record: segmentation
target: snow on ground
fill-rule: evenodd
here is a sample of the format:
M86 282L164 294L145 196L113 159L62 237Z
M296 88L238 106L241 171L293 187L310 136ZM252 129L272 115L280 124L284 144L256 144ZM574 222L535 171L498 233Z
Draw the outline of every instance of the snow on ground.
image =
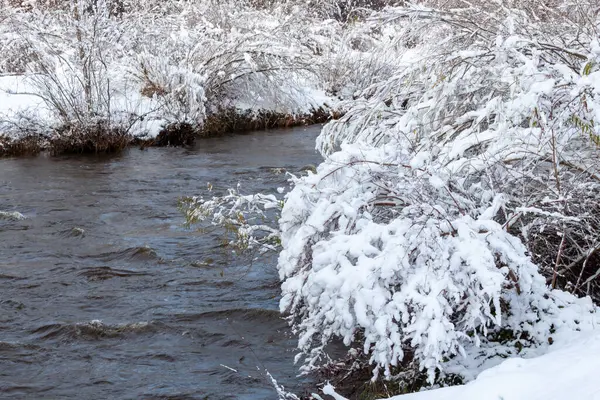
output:
M51 117L50 111L45 106L42 98L34 94L35 90L25 80L23 76L16 75L0 76L0 121L11 118L20 113L36 111L40 117L47 119Z
M542 356L533 359L511 358L497 366L481 373L476 380L468 384L411 394L393 397L394 400L559 400L571 399L584 400L600 399L600 385L598 381L597 374L600 369L600 333L578 335L573 337L571 343L554 349Z
M30 76L22 75L11 75L7 76L0 76L0 129L4 126L10 126L25 116L32 118L50 128L59 124L59 121L53 113L46 105L38 90L30 80ZM133 85L123 79L113 80L120 84L118 90L114 91L111 101L113 117L120 115L130 116L135 115L144 117L137 120L130 126L130 134L152 137L156 137L167 121L161 118L157 112L160 108L156 100L141 96L139 85ZM2 129L1 134L18 135L20 130L8 129Z
M124 120L123 124L129 128L129 134L150 138L156 137L165 126L172 121L165 115L164 104L157 98L142 97L140 85L128 79L121 71L111 71L111 83L118 87L113 91L111 101L111 113L114 120L118 120L120 115L126 118L133 116L138 116L131 125ZM0 76L0 134L19 135L19 130L1 128L9 127L24 116L40 121L46 126L51 127L59 124L58 120L39 95L38 89L29 81L28 76L22 75L12 75L8 76ZM285 113L302 114L308 114L321 107L335 105L338 100L326 94L323 90L317 89L307 84L297 89L289 88L289 93L283 95L288 96L288 102L278 102L276 98L263 98L246 94L230 102L230 106L244 112L248 110L255 112L263 110ZM288 108L290 104L296 105L292 109Z
M597 333L584 333L572 336L570 343L562 346L551 346L551 350L545 355L531 359L511 358L496 366L481 373L476 380L464 385L450 387L404 395L394 396L390 400L564 400L568 399L581 400L600 400L600 384L597 377L600 366L600 332ZM331 386L327 386L323 392L337 400L346 400L335 392Z

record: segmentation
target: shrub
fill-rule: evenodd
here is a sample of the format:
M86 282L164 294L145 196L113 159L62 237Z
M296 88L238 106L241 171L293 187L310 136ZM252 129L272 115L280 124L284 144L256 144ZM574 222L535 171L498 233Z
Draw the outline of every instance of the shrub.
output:
M546 277L554 288L576 264L581 278L571 284L577 294L599 274L586 272L585 264L596 259L598 228L591 199L598 188L597 109L596 79L599 52L595 25L574 10L561 11L549 19L543 6L533 2L520 2L515 10L495 3L447 11L418 6L385 10L371 19L372 26L396 25L401 67L391 69L392 74L368 86L346 102L347 115L325 127L316 145L327 158L314 174L294 180L294 189L287 195L279 224L282 247L278 264L282 286L281 311L289 314L289 321L297 334L306 372L328 363L327 346L336 338L341 338L354 354L360 353L388 379L403 379L409 366L426 373L428 383L443 383L448 374L470 379L491 359L543 348L564 332L593 328L590 312L596 310L590 301L547 287Z

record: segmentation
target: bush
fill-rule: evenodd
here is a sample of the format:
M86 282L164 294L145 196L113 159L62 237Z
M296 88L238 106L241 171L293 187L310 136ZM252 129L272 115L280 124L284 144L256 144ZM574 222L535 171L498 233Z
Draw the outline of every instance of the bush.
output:
M220 2L217 8L209 1L193 4L185 2L135 2L136 13L123 12L118 16L113 15L113 2L76 0L48 6L33 2L27 10L8 8L0 17L5 22L0 29L0 48L10 53L19 52L20 57L0 62L0 73L24 73L27 89L19 93L40 97L50 112L38 118L39 133L62 132L76 126L94 131L99 120L111 130L125 131L135 137L155 138L166 126L188 125L197 127L200 132L207 116L220 114L220 110L250 110L249 114L266 114L260 120L273 119L277 116L306 115L325 105L312 97L323 98L316 76L318 66L312 47L316 42L325 42L326 33L311 28L323 22L312 19L307 22L302 8L288 8L277 6L264 12L236 2ZM10 135L18 135L21 116L13 113L4 118L3 130L7 127L14 130Z
M594 323L589 316L596 310L590 301L552 288L560 287L580 295L594 289L597 266L588 265L596 260L598 228L594 195L598 189L598 97L596 87L600 52L595 24L581 13L584 7L559 7L555 13L534 1L514 3L514 8L490 3L443 11L422 6L388 9L371 16L367 24L373 31L390 27L399 65L381 73L379 80L364 86L343 104L348 111L342 119L326 125L316 144L326 158L316 173L294 180L294 189L287 195L279 223L282 247L278 265L282 286L281 312L287 313L298 340L305 372L331 364L326 347L336 338L341 338L359 367L374 365L375 378L417 379L423 371L429 384L472 379L479 370L500 357L536 352L567 332L592 329ZM578 279L569 281L566 271L577 271Z
M43 149L44 138L36 135L29 135L22 138L11 138L3 136L0 136L0 156L29 156L38 154Z
M356 100L347 102L348 113L339 121L327 125L318 140L318 148L329 157L316 174L298 181L286 201L281 221L283 250L279 262L283 293L282 310L290 312L292 325L300 334L299 346L306 355L306 368L313 368L325 359L324 350L333 337L342 337L347 346L358 346L357 337L370 362L382 368L388 378L408 354L429 374L429 383L439 381L448 361L470 352L470 346L506 349L495 332L507 331L523 345L544 346L552 331L547 319L559 315L559 305L549 301L544 273L550 284L582 294L593 293L582 288L596 278L597 265L578 268L580 278L567 284L566 271L596 259L598 228L595 206L585 193L595 193L598 187L596 110L599 104L594 86L598 53L595 26L567 12L550 20L534 19L535 4L524 2L516 10L492 5L448 11L418 7L389 10L378 16L382 22L403 21L409 43L405 49L406 68L364 90ZM415 45L420 57L413 58ZM419 40L419 32L430 33ZM531 262L531 254L541 268Z

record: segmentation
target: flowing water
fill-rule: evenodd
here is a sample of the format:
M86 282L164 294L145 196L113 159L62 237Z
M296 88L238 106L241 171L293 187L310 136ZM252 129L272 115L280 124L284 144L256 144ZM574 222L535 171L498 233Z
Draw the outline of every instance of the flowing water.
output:
M218 190L241 183L243 192L275 192L287 179L282 169L297 173L304 165L318 163L320 158L313 148L320 126L284 131L271 131L199 141L194 148L131 149L122 154L110 156L39 157L0 160L0 213L0 253L0 398L155 399L271 399L277 397L264 371L268 370L284 387L299 391L308 383L297 376L297 366L293 365L295 341L277 311L279 289L274 257L250 263L223 248L217 235L187 230L176 203L181 196L203 194L209 181ZM18 221L6 212L20 211L26 218Z

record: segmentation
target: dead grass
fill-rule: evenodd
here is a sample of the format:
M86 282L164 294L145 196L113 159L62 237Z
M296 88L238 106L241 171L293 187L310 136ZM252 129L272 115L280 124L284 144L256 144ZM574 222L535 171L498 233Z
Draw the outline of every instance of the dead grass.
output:
M132 139L128 133L121 129L112 127L105 122L101 121L89 126L68 125L62 128L54 134L50 141L48 149L52 155L69 154L88 154L111 153L119 152L128 146Z
M200 136L207 137L220 136L229 133L239 133L260 130L283 128L289 128L297 126L302 126L326 122L330 120L339 118L342 114L338 112L331 112L322 108L317 109L307 114L295 115L266 111L253 112L249 110L245 111L241 111L233 108L224 108L208 116L200 132Z
M0 135L0 156L21 156L34 155L47 150L51 155L71 154L88 154L113 153L121 151L130 145L139 146L143 149L147 147L167 147L192 146L197 138L220 136L231 133L243 133L260 130L286 128L322 123L339 118L341 113L333 112L320 108L311 113L300 115L294 115L265 111L256 113L248 111L243 112L233 109L222 109L208 117L203 125L195 125L188 123L176 123L166 126L156 138L150 139L135 138L122 129L110 126L106 121L99 121L93 124L85 126L74 124L64 126L46 137L36 133L28 134L17 140Z
M379 379L372 381L374 367L368 362L368 358L361 352L357 352L357 356L346 355L343 359L329 363L316 372L317 382L330 382L339 394L351 400L372 400L416 392L426 386L427 375L419 370L418 366L415 362L411 349L407 346L404 360L398 367L392 367L392 374L397 378L391 380ZM301 400L308 400L310 396L303 396ZM458 385L461 382L453 382Z
M200 129L188 123L175 123L167 126L163 129L161 131L155 139L141 139L137 138L131 143L134 145L138 145L143 149L147 147L175 147L190 146L194 144L196 137L198 137L200 133Z
M43 145L44 139L38 135L31 135L18 139L12 139L5 136L0 136L0 156L11 156L15 157L20 156L30 156L39 154L43 149Z

